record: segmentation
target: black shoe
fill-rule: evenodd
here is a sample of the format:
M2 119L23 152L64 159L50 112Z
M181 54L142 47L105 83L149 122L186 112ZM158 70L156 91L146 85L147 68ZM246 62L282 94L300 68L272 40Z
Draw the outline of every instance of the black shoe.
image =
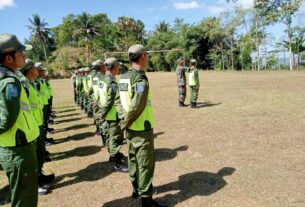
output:
M137 182L132 182L133 191L131 197L134 199L141 197L140 196L138 192L138 186Z
M46 195L50 193L51 191L49 186L42 186L44 185L38 187L38 195Z
M109 162L112 162L125 163L127 162L127 157L123 154L120 152L114 156L110 156L109 158Z
M53 174L45 175L41 173L38 177L38 183L43 185L46 184L50 183L55 180L55 175Z
M191 108L196 108L196 102L191 102Z
M168 207L167 205L158 203L154 200L153 201L152 197L141 197L141 199L142 207Z
M183 103L184 102L179 102L179 107L185 107L188 106Z
M48 122L48 124L54 124L54 120L52 119L51 118Z
M45 162L51 162L53 160L48 156L47 155L44 159Z
M52 140L46 139L45 141L45 145L48 146L55 144L54 140Z
M113 170L116 172L128 173L128 169L127 165L121 163L117 163L113 166Z
M54 130L54 128L47 128L46 131L49 132L53 132Z

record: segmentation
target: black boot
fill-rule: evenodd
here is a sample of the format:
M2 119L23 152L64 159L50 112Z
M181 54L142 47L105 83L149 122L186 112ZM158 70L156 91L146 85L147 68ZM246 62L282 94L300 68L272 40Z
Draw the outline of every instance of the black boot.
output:
M128 166L125 164L120 162L116 162L113 167L113 171L117 172L128 173Z
M55 180L55 175L53 174L45 175L41 172L38 176L38 182L40 186L50 183Z
M152 197L141 197L141 199L142 207L169 207L166 205L157 203L157 202L152 199Z
M138 185L136 181L134 181L133 183L132 181L133 190L132 194L132 198L134 198L135 199L140 197L138 191Z
M183 103L185 102L179 102L179 107L185 107L187 106Z
M195 108L195 102L191 102L191 108Z
M46 195L50 193L51 191L49 186L39 185L38 188L38 195Z

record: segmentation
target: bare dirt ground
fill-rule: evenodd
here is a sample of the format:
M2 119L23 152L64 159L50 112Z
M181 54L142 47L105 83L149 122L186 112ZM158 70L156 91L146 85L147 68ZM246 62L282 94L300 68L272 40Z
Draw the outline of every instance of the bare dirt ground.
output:
M149 73L156 122L155 131L156 166L154 182L156 192L154 196L157 200L167 202L170 206L189 207L301 207L305 206L305 81L305 72L200 72L201 86L197 109L178 107L175 73ZM48 147L54 161L45 164L46 173L54 172L57 177L50 195L39 197L39 207L133 207L139 205L139 201L130 199L131 185L126 174L112 172L108 160L108 154L105 148L101 148L101 139L93 134L95 129L92 122L73 102L70 80L53 80L54 96L54 107L57 117L55 126L56 132L52 135L58 144ZM3 172L0 172L0 205L6 203L8 190L7 180ZM122 150L127 155L126 144Z

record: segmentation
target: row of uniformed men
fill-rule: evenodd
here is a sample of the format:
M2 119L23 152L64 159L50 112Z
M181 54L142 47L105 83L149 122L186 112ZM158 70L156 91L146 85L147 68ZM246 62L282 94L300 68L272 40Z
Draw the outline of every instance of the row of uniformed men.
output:
M52 129L48 127L49 118L51 114L52 100L53 95L51 86L46 77L44 68L40 65L35 65L33 61L25 59L23 52L27 47L19 42L16 36L11 34L0 34L0 106L1 110L0 125L0 165L7 175L11 192L11 203L13 207L32 207L37 206L38 200L38 193L46 195L49 191L49 186L44 185L56 179L54 174L44 175L42 172L43 165L47 157L47 152L45 147L46 135L47 130L51 131Z
M133 45L128 50L128 57L132 64L129 70L125 73L120 75L119 81L117 81L115 76L119 75L119 69L120 65L115 58L107 58L104 63L99 60L95 61L92 65L91 70L85 69L78 70L72 77L72 81L75 91L75 102L81 106L88 114L89 117L94 116L97 127L97 132L100 132L104 143L107 147L110 155L109 161L114 163L114 171L128 172L133 187L132 198L141 198L141 203L142 207L164 207L165 205L158 203L152 199L153 191L152 181L155 167L154 144L153 136L154 120L150 95L149 90L149 82L144 70L148 63L148 55L145 48L141 45ZM120 151L123 141L123 132L125 132L128 148L128 169L124 164L125 156Z

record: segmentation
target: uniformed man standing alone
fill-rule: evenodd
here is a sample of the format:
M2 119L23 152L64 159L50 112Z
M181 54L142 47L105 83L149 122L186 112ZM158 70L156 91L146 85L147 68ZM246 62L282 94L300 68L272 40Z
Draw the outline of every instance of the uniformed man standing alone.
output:
M132 64L131 68L125 73L121 75L119 83L121 103L125 112L125 119L121 123L121 128L126 130L126 135L128 146L128 166L129 174L133 187L132 197L134 198L140 195L142 207L160 207L165 206L158 203L152 199L153 191L153 187L152 183L155 165L153 132L154 124L154 120L151 101L149 91L149 82L144 70L148 63L148 55L145 48L141 45L133 45L128 50L128 56Z
M39 135L39 129L31 110L30 105L25 92L21 84L16 75L16 70L23 67L25 60L23 52L26 48L25 46L21 44L15 35L9 34L0 34L0 106L1 110L0 123L0 164L4 170L8 178L11 192L11 201L13 207L33 207L37 206L38 200L37 162L36 153L36 144L35 142Z
M186 105L184 104L186 95L186 79L184 63L184 59L181 58L177 60L178 65L176 69L177 81L179 97L178 96L179 106L181 107L185 107Z
M199 79L198 69L196 67L196 60L194 59L193 58L190 62L190 68L188 70L188 81L191 91L191 95L190 100L191 108L196 108L196 107L198 96L200 84Z

